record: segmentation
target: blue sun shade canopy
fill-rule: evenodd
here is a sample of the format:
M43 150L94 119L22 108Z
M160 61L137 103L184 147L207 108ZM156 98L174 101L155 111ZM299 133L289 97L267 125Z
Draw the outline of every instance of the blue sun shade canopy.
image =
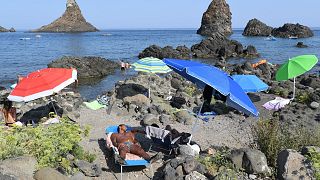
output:
M237 82L236 82L225 72L213 66L211 66L197 62L185 60L169 59L164 59L164 62L174 71L190 81L196 84L199 88L204 88L206 84L210 86L219 92L227 98L226 103L227 105L236 109L248 115L258 116L259 113L255 106L247 95Z

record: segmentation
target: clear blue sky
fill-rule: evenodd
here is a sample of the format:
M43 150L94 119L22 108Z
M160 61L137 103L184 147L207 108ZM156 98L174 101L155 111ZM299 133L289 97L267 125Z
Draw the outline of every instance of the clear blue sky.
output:
M199 28L202 15L212 0L77 0L87 20L99 29L146 28ZM233 27L238 28L244 27L249 20L255 17L272 26L279 26L287 22L296 22L313 27L320 27L320 14L318 13L320 6L320 0L308 0L304 1L298 0L227 0L231 8L233 15ZM47 24L61 16L65 9L65 4L66 0L10 0L1 2L0 9L0 26L8 27L14 27L17 29L34 29Z

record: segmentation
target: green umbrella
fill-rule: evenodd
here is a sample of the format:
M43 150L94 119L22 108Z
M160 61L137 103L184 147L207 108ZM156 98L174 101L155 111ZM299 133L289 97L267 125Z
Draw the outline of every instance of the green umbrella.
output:
M298 56L288 60L289 61L284 64L283 64L277 72L276 76L276 80L280 81L283 80L287 80L293 78L294 78L294 85L293 98L291 99L294 99L295 95L295 79L296 77L301 75L310 70L317 64L318 60L318 58L314 55L301 55L303 56Z

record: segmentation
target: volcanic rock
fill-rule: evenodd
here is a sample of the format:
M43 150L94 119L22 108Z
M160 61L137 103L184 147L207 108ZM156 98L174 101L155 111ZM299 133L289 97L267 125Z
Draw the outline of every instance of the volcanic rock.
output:
M185 46L178 46L175 50L173 47L169 46L162 48L156 45L152 45L148 47L141 52L138 57L141 59L142 58L149 57L153 57L161 59L166 58L187 59L189 59L192 57L191 52L191 50Z
M314 35L312 30L308 27L297 23L298 24L292 24L289 23L285 24L281 27L273 29L272 34L273 36L283 38L295 37L302 38L312 37Z
M306 48L309 47L302 42L298 42L296 46L296 47L301 48Z
M197 34L208 36L218 32L228 36L232 34L232 26L231 28L232 23L231 21L232 15L229 6L226 2L225 0L213 0L209 6L207 10L203 15L201 25L202 26L198 29Z
M1 26L0 27L0 32L16 32L14 28L7 29Z
M243 35L246 36L269 36L271 33L273 29L272 27L268 26L264 23L260 21L257 19L253 19L249 21L244 30Z
M220 33L214 33L213 35L206 39L201 41L199 44L196 44L191 47L191 49L195 58L227 58L234 57L247 56L251 56L252 54L252 57L259 55L258 54L253 46L247 46L251 49L244 50L243 45L237 41L233 40L229 40L227 37Z
M294 150L287 149L289 150L284 150L279 153L277 160L277 167L278 165L277 172L277 179L281 179L279 180L286 179L313 179L313 171L311 168L310 164L303 155L300 154Z
M76 68L78 72L78 79L93 78L100 78L109 74L113 73L118 66L118 64L112 61L99 57L77 57L65 56L61 58L52 62L47 66L50 68Z
M83 16L79 7L75 0L67 0L66 9L66 10L62 16L50 24L33 31L34 32L95 32L99 30L86 21L86 20Z

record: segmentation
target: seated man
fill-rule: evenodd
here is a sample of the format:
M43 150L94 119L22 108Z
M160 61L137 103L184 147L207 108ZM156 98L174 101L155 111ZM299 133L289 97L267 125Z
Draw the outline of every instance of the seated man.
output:
M125 160L126 156L127 153L131 153L141 157L148 161L152 163L162 158L162 154L160 153L159 153L152 157L145 152L142 148L139 143L135 138L135 134L138 133L145 133L145 132L137 130L127 131L127 127L123 124L122 124L118 126L118 133L113 133L111 136L111 140L114 146L117 147L120 155L118 162L122 164L125 164Z

